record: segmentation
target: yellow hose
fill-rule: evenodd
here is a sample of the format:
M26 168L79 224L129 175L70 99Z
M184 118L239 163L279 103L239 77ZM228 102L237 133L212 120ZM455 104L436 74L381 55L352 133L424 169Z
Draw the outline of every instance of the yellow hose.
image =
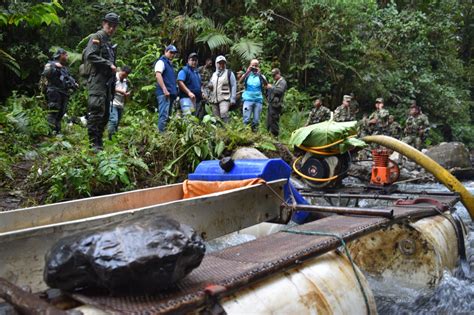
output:
M363 141L370 143L375 143L396 151L402 154L416 163L428 171L451 191L459 193L461 198L461 201L467 209L472 219L474 220L474 196L450 173L436 162L429 157L412 147L403 142L388 136L378 135L373 135L362 138Z

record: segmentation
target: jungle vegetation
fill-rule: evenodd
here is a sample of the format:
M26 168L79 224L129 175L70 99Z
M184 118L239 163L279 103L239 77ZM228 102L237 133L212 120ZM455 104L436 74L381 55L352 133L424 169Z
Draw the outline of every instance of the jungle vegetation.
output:
M271 154L277 142L286 143L292 131L304 124L313 99L320 96L332 110L339 105L343 95L353 92L356 96L360 107L359 115L372 112L375 97L384 97L386 107L403 124L410 101L416 100L433 125L428 144L454 140L466 143L470 148L474 148L474 105L473 98L474 64L472 60L474 45L474 8L471 1L455 0L241 0L181 0L101 0L95 1L73 0L31 1L11 0L0 2L0 190L3 195L16 192L22 206L58 201L175 182L182 179L203 159L219 158L239 146L254 146ZM274 67L279 67L290 86L286 98L279 139L272 138L265 130L263 117L259 132L253 133L241 123L241 113L234 112L230 123L225 125L208 115L202 123L192 118L173 117L166 135L157 134L156 127L153 63L171 42L181 51L174 63L182 67L184 56L193 51L199 54L201 64L208 57L224 54L228 57L230 68L236 71L245 68L251 58L258 57L266 74ZM118 65L132 66L133 99L126 106L126 113L117 134L100 154L93 154L88 146L86 129L75 121L86 113L87 95L84 85L71 97L63 137L49 137L46 119L46 102L38 87L41 70L58 46L69 50L71 71L77 76L82 51L89 35L97 30L105 13L113 11L121 15L121 24L113 40L118 46Z

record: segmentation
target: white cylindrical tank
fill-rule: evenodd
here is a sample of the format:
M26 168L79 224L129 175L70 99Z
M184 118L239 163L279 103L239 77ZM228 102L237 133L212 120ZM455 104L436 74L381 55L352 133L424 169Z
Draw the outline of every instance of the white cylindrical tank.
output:
M279 273L246 288L223 300L221 305L228 314L367 314L367 306L363 293L355 275L352 265L345 255L333 251L310 260L285 272ZM357 272L367 299L370 314L376 314L376 307L374 297L364 276L356 267Z
M454 269L458 260L458 241L451 215L447 214L448 218L440 215L421 219L413 223L401 224L396 224L370 234L351 242L348 246L356 264L364 271L380 280L387 280L386 283L396 283L401 286L413 288L422 288L433 287L441 280L444 270L450 270Z

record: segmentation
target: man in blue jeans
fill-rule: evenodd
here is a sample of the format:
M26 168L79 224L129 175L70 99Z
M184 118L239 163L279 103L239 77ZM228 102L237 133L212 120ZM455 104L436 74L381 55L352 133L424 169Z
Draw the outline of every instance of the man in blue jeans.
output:
M244 82L244 91L242 96L243 102L243 120L244 124L249 124L252 115L253 115L253 119L251 123L252 131L257 131L261 113L263 106L263 96L262 89L266 87L268 83L265 77L260 72L258 59L252 59L245 74L240 78L239 83Z
M130 92L128 92L128 76L131 72L131 68L125 65L122 69L118 70L116 74L115 89L115 93L114 98L111 105L110 112L108 127L108 136L110 141L114 133L116 133L118 129L118 126L122 117L124 106L126 99L130 96Z
M168 45L165 50L165 54L158 59L154 67L157 83L156 94L159 114L158 123L158 128L160 133L164 132L166 127L167 122L171 113L171 107L177 96L176 75L172 62L172 60L178 51L174 45Z
M192 52L188 57L187 65L180 70L178 74L178 83L179 89L180 105L183 115L186 115L194 113L199 109L202 97L201 86L201 78L197 68L198 62L198 57L197 53Z

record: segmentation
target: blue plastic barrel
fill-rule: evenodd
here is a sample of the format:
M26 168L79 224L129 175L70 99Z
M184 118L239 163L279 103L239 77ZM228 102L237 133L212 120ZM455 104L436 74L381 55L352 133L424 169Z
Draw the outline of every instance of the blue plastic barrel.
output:
M284 188L284 195L287 203L292 204L294 198L297 204L309 204L291 184L289 180L291 173L291 168L286 162L281 159L249 159L247 160L234 160L235 164L231 171L225 172L219 165L219 160L214 160L202 161L196 168L194 173L188 175L188 180L219 181L240 180L254 178L260 178L268 182L279 179L287 179L288 181ZM297 223L303 223L309 215L309 212L299 211L293 215L292 220Z

